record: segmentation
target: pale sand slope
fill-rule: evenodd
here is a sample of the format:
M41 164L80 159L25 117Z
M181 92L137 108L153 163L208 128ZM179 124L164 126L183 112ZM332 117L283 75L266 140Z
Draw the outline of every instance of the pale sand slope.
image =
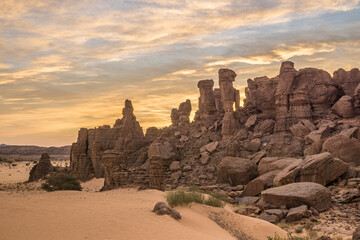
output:
M168 216L158 216L151 212L156 202L164 200L164 193L156 190L141 191L120 189L104 192L87 192L61 191L49 193L45 192L30 192L18 193L0 192L0 239L38 239L120 239L175 239L209 240L214 239L236 239L209 218L209 211L228 212L223 209L216 209L208 206L194 205L190 207L176 208L182 216L181 220L177 221ZM235 227L259 239L266 239L266 236L274 236L276 232L282 236L286 236L286 232L274 225L260 220L230 213L231 223L237 222Z

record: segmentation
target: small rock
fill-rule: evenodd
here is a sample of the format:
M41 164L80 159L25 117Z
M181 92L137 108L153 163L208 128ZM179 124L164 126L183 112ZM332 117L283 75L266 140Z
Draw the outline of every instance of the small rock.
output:
M307 205L301 205L301 206L293 208L290 209L286 217L286 221L289 222L291 222L299 220L305 217L310 217L311 215L308 209Z
M158 202L154 207L153 212L158 215L165 215L165 214L169 215L173 218L180 221L181 217L180 213L167 205L166 203L162 202Z
M170 171L177 171L181 169L181 166L179 161L174 161L170 164L170 168L169 166Z

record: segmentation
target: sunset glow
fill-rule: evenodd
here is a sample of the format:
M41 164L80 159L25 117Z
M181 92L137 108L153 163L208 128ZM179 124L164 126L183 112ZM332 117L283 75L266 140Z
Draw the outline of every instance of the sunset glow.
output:
M192 118L197 108L198 91L197 82L203 79L214 79L216 86L218 68L232 68L237 74L235 87L241 90L241 100L245 97L244 90L247 79L266 75L272 77L278 74L280 62L286 60L294 61L296 69L314 67L326 70L331 74L339 68L350 69L360 67L360 0L331 0L309 1L279 0L240 1L160 0L117 1L113 0L42 1L38 0L1 0L0 8L0 144L27 144L47 146L69 145L76 140L78 129L82 127L90 128L105 124L113 125L116 119L120 118L125 98L132 100L136 116L144 130L151 126L163 127L171 123L170 110L189 98L193 106Z

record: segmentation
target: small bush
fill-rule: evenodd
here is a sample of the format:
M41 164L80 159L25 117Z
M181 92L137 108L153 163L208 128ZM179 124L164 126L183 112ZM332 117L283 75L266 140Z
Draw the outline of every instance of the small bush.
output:
M170 192L166 196L168 204L172 207L178 206L182 206L187 205L193 202L202 204L204 200L202 194L195 192L186 192L182 190L178 190L180 191Z
M37 160L36 162L34 159L33 164L37 164Z
M226 204L224 202L217 198L211 196L210 195L208 199L204 201L204 204L207 205L215 207L222 207Z
M68 190L76 190L81 192L82 188L79 181L73 176L68 174L62 173L60 173L55 175L48 178L45 183L42 184L42 189L43 189L47 191Z
M304 227L302 226L301 226L295 229L296 234L297 233L301 233L302 232Z
M16 163L12 163L14 164L12 164L10 165L14 167L18 165Z

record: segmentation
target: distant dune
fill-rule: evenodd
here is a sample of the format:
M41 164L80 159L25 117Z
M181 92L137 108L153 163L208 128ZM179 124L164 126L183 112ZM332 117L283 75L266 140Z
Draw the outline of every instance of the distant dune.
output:
M3 155L40 155L45 152L46 152L50 155L69 155L70 151L71 145L58 147L43 147L28 145L11 145L1 144L0 147L0 156Z

